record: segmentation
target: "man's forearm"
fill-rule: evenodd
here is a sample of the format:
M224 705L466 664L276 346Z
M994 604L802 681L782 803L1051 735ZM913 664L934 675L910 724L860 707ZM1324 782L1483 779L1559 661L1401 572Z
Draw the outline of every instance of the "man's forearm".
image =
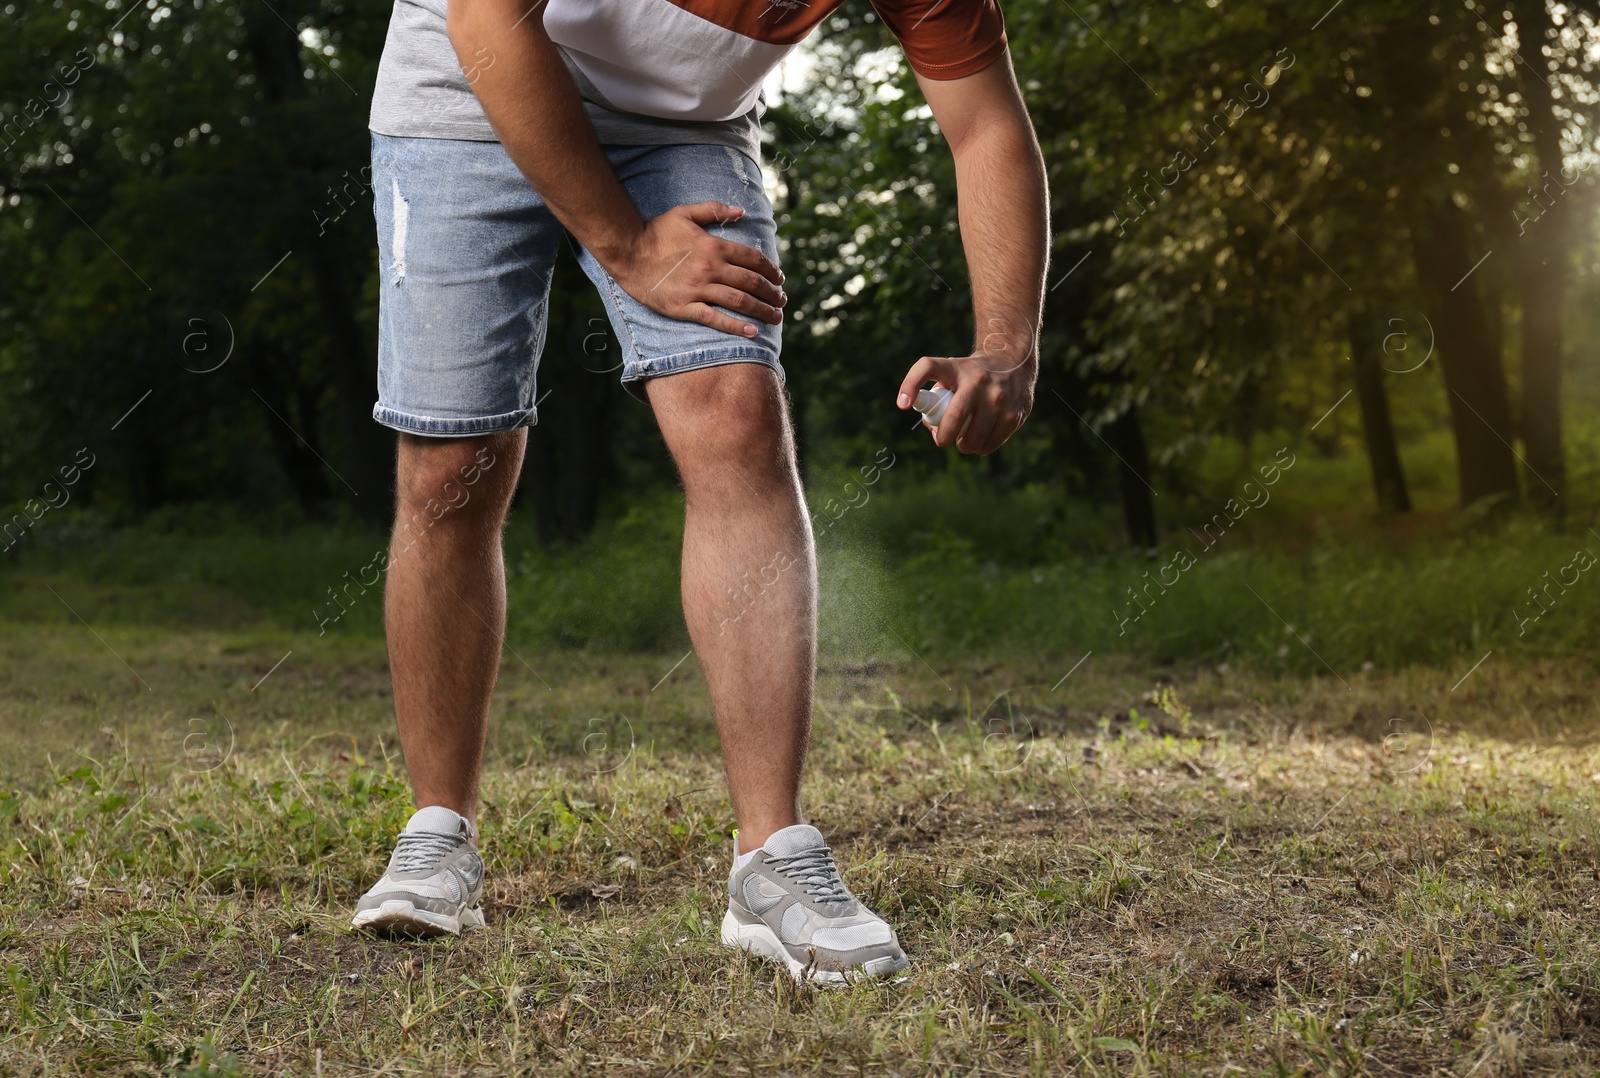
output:
M919 74L918 81L955 158L959 221L972 289L975 335L973 353L963 357L922 357L907 372L896 399L900 409L911 408L919 388L929 379L954 392L933 435L937 445L955 444L962 452L984 454L997 450L1025 422L1032 409L1038 369L1038 343L1049 242L1047 186L1043 161L1009 57L1006 53L979 72L952 80L936 80Z
M957 173L959 222L971 280L975 326L975 354L1011 357L1020 363L1035 360L1042 309L1050 233L1047 190L1042 156L1025 115L970 134L954 151Z
M471 71L473 88L494 130L513 161L563 225L604 264L628 249L643 228L643 221L609 165L585 113L577 87L542 23L543 0L450 0L447 22L449 37L465 70Z

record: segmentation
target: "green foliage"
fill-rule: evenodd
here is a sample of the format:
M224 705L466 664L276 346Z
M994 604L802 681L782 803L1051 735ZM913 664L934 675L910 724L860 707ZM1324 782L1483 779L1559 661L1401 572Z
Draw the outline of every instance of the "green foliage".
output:
M1131 654L1163 662L1221 664L1349 679L1363 669L1472 663L1484 655L1588 659L1600 644L1587 592L1597 584L1578 552L1600 553L1600 539L1526 518L1474 530L1384 526L1340 513L1336 494L1355 461L1302 459L1280 483L1273 501L1219 534L1216 514L1236 482L1233 466L1221 459L1196 470L1216 483L1178 508L1186 525L1153 552L1121 553L1111 520L1041 484L1005 496L960 474L916 480L900 463L883 471L867 498L826 528L818 544L823 655L874 662L1002 652L1054 660L1064 673L1085 652ZM68 515L0 583L0 610L13 619L78 624L64 602L93 625L168 625L277 628L305 634L318 649L372 639L382 632L382 583L351 589L385 539L365 530L299 526L276 531L171 511L139 527L112 528ZM634 503L581 546L543 548L526 513L515 517L508 532L509 642L514 666L552 648L681 656L687 649L677 565L682 538L682 495L667 493ZM819 507L855 473L819 475L810 500ZM344 616L325 621L334 611L329 592L341 597Z
M1512 53L1534 10L1517 4L1503 12L1425 0L1348 0L1313 29L1303 8L1283 2L1142 5L1015 0L1005 6L1013 59L1049 165L1055 232L1038 404L1030 423L990 466L923 455L908 472L954 471L1013 494L1035 483L1105 506L1117 497L1116 458L1098 435L1137 405L1160 491L1187 492L1210 439L1289 429L1331 451L1360 444L1354 405L1312 433L1309 426L1347 389L1351 304L1362 332L1388 333L1396 316L1423 347L1409 236L1420 202L1448 196L1468 212L1474 237L1502 252L1477 274L1497 335L1517 328L1516 269L1528 248L1511 221L1538 169L1524 64ZM366 105L391 6L384 0L255 4L224 0L138 7L101 0L85 5L18 6L0 53L0 121L7 127L0 184L0 405L10 421L0 447L0 509L24 505L80 446L102 458L73 496L117 515L142 515L168 502L248 500L286 514L383 516L389 445L369 421L376 292L367 187ZM907 365L921 355L962 352L974 338L950 157L907 66L868 6L842 8L812 43L812 78L770 111L766 130L791 291L786 358L810 469L920 444L889 399ZM569 331L597 313L570 271L559 281L547 380L575 404L553 420L548 482L652 492L672 485L643 413L579 382L607 376L574 369ZM1563 8L1542 52L1564 103L1593 101L1592 64L1581 48L1596 15L1587 2ZM1414 25L1428 29L1432 64L1453 74L1421 99L1401 101L1385 86L1383 40ZM1569 340L1592 337L1594 207L1571 199ZM1387 380L1404 443L1429 434L1449 411L1433 366ZM1588 161L1587 112L1562 104L1554 117L1573 161ZM1409 124L1422 121L1454 132L1450 162L1408 143ZM546 541L568 541L592 523L587 508L545 523ZM552 617L581 639L617 636L596 614ZM587 437L605 445L566 462L565 444ZM181 342L197 333L216 350L188 356ZM231 343L230 359L212 374L195 370Z
M1348 390L1352 335L1383 344L1385 369L1406 372L1432 347L1412 266L1411 234L1428 200L1449 199L1467 209L1481 250L1501 250L1477 278L1495 335L1514 324L1517 275L1538 260L1510 223L1538 166L1533 147L1540 124L1522 84L1536 74L1574 99L1594 100L1593 65L1583 52L1597 16L1588 4L1566 9L1554 34L1531 52L1539 72L1515 54L1543 32L1530 7L1502 11L1413 0L1352 0L1319 24L1303 6L1270 2L1149 5L1018 2L1005 6L1013 59L1049 165L1055 237L1036 415L1004 452L1009 467L991 478L1008 487L1022 474L1106 501L1109 448L1086 432L1137 406L1150 437L1157 490L1184 489L1210 438L1227 435L1248 446L1261 432L1291 430L1295 441L1359 444L1355 405L1330 428L1317 421ZM807 413L859 452L866 438L892 438L869 406L915 356L963 349L971 339L950 161L908 69L864 12L838 21L818 56L817 76L771 123L790 207L788 257L818 289L799 292L790 347L815 381L849 391ZM1385 381L1407 444L1438 426L1449 404L1433 364ZM1431 56L1426 99L1407 101L1392 88L1386 44L1419 26ZM1564 318L1578 326L1593 306L1593 203L1566 254L1576 275ZM1574 169L1593 159L1593 131L1582 108L1555 114ZM1413 137L1413 124L1445 129L1451 148L1444 159ZM1351 490L1352 504L1371 504L1369 490Z
M511 635L546 646L594 646L604 649L662 651L687 641L678 591L678 555L682 540L682 495L665 493L629 506L621 518L606 524L582 548L548 551L526 543L510 561L508 589L512 597Z
M1208 552L1202 542L1187 544L1198 563L1164 587L1160 570L1173 564L1174 550L1020 569L982 561L969 542L947 532L931 541L928 553L907 565L911 588L901 609L904 624L936 654L976 652L994 648L1063 656L1067 666L1085 651L1134 653L1162 661L1243 662L1262 669L1348 676L1370 664L1387 669L1479 658L1486 649L1525 655L1588 656L1600 639L1582 596L1589 580L1582 576L1569 598L1557 588L1547 619L1524 625L1538 611L1526 589L1541 587L1582 548L1600 549L1590 537L1558 534L1528 522L1504 532L1407 546L1377 541L1336 541L1292 553L1249 547Z
M108 459L77 495L143 511L175 498L319 499L338 479L301 468L309 447L348 473L354 427L347 371L370 372L372 312L361 292L373 262L362 168L367 161L366 103L389 11L388 2L130 4L122 0L79 5L20 5L11 10L0 71L0 119L8 123L0 146L0 264L0 403L14 424L0 451L0 500L26 499L80 445ZM72 62L80 69L54 107L28 109ZM371 375L356 373L365 396Z

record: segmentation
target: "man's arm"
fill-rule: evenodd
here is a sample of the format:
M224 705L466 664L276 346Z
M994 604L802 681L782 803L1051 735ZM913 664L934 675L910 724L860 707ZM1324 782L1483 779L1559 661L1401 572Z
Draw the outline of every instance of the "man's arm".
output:
M931 378L955 393L934 436L939 446L955 443L963 453L988 454L999 448L1025 421L1032 408L1049 241L1048 199L1044 163L1007 54L978 74L946 82L918 77L924 95L951 148L956 164L960 229L970 272L976 332L972 356L950 358L924 357L912 367L901 386L898 406L907 409L921 385Z
M668 317L700 322L739 336L755 336L757 327L712 308L714 304L772 324L781 321L783 275L758 249L711 236L702 225L725 221L744 212L741 208L714 202L678 207L645 223L605 159L572 78L543 25L543 0L450 0L447 17L447 32L493 129L510 156L553 213L631 297Z

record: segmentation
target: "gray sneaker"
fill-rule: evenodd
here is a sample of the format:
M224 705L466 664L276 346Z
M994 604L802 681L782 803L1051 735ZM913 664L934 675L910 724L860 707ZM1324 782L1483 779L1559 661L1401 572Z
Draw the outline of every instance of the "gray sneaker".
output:
M384 876L358 901L352 927L383 935L412 937L450 935L485 926L480 904L484 871L483 861L474 844L476 835L469 822L448 808L433 806L417 811L399 837Z
M817 828L802 823L775 832L745 867L733 873L729 882L729 908L721 928L722 943L783 962L797 981L844 982L853 976L881 976L902 970L909 964L892 928L858 900L843 882L831 852Z

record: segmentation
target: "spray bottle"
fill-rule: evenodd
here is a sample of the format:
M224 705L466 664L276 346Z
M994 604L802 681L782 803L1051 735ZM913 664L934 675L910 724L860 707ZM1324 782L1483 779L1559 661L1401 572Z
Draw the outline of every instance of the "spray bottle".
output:
M913 408L922 414L924 425L932 429L937 428L944 415L949 403L953 397L953 391L940 385L935 384L932 388L919 390L913 403Z

